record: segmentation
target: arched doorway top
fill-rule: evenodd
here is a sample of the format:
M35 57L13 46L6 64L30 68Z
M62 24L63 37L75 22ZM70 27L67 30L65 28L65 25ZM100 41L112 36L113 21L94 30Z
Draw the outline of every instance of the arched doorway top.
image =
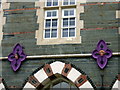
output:
M56 62L51 62L39 68L34 72L33 71L32 75L30 75L26 81L25 86L24 84L24 88L43 88L45 85L45 81L49 80L47 79L50 78L50 80L56 78L56 74L62 75L64 77L68 79L72 82L79 88L95 88L95 86L87 75L81 70L80 69L78 70L74 65L67 63L59 61L54 61Z

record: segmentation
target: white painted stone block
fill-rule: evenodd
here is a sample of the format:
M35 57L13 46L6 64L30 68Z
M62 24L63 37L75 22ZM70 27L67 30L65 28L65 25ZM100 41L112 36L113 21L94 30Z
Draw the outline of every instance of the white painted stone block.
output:
M90 90L92 90L93 87L92 86L89 82L89 81L86 82L78 88L90 88Z
M35 90L35 87L28 82L27 82L24 87L23 90L26 90L27 88L31 90Z
M67 77L69 79L73 82L75 82L75 80L82 74L80 72L73 68L72 68Z
M65 64L61 62L57 61L51 64L50 65L52 69L53 73L54 74L58 73L61 74Z
M113 86L113 89L111 90L114 90L114 88L118 88L118 90L120 90L120 81L117 80Z
M5 88L2 82L0 85L0 90L3 90L1 89Z
M40 70L35 74L34 75L41 84L45 79L49 78L48 77L43 69Z

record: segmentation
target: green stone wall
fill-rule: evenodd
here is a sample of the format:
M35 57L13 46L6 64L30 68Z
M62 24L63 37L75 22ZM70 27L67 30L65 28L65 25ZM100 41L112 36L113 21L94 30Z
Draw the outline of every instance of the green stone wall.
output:
M112 4L98 5L88 5L84 6L85 8L85 12L81 14L80 13L80 18L85 21L84 22L84 28L105 28L109 28L109 29L97 30L82 30L80 31L82 39L82 43L80 44L70 44L50 45L36 45L36 42L35 33L39 26L37 22L36 10L27 10L17 11L5 12L3 16L7 18L6 23L3 28L3 32L5 33L24 32L35 32L33 33L28 33L12 35L5 35L3 36L2 45L2 55L6 57L10 53L12 52L12 49L16 43L20 43L24 48L25 53L28 55L35 55L66 54L80 54L91 53L96 47L98 41L102 39L109 43L108 47L114 52L120 52L118 48L118 36L119 36L117 28L116 29L110 28L109 27L118 27L119 23L120 23L116 17L116 10L120 9L119 5L114 3L115 4L111 3ZM97 65L95 60L91 57L75 58L47 59L28 59L22 63L22 65L18 72L13 72L13 71L10 66L10 62L6 61L8 60L3 60L2 63L2 77L3 77L7 87L11 86L22 87L27 77L33 73L36 69L42 66L46 63L48 63L52 61L58 61L67 62L73 64L78 70L80 69L86 73L90 78L96 86L98 88L100 88L102 84L101 81L101 76L103 73L104 77L104 85L105 85L107 89L112 83L115 79L115 78L118 73L118 62L119 56L113 56L109 61L107 67L103 70L100 69ZM10 4L10 9L32 8L36 7L35 6L35 3L31 2L23 2L25 3L19 2L14 2Z

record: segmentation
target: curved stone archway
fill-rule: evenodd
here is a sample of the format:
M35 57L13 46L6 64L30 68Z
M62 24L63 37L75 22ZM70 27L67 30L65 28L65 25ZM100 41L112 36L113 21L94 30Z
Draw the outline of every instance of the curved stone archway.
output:
M89 78L83 71L79 71L73 67L72 66L71 64L65 63L58 61L52 63L50 64L46 64L43 66L44 67L40 69L35 72L29 77L28 78L26 82L26 84L25 84L23 89L27 88L31 88L35 89L39 87L39 88L43 88L45 86L45 82L48 81L49 81L48 79L52 80L50 79L52 79L56 78L56 74L58 74L66 78L72 82L72 84L73 82L75 86L79 88L87 88L93 90L95 87L92 82L92 80L91 82Z

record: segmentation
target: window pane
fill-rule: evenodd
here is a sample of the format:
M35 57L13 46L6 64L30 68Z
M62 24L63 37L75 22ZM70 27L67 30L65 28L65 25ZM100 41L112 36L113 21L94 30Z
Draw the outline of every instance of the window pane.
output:
M68 16L68 10L64 10L64 16Z
M68 82L67 82L61 81L63 82L58 83L60 82L55 82L58 84L55 84L55 85L51 83L52 88L49 90L78 90L78 88L77 87L72 85ZM49 87L50 87L50 86L49 85ZM45 88L45 90L46 90L46 89ZM81 89L80 88L80 90L81 90Z
M70 16L73 16L74 14L74 10L70 10Z
M60 89L61 87L61 83L57 83L59 84L53 86L52 88L54 88L51 90L54 90L58 88Z
M47 6L51 6L52 4L52 0L47 0Z
M51 21L52 20L48 19L47 18L45 27L48 28L51 26Z
M70 28L69 31L69 37L74 37L75 35L75 28Z
M57 16L57 11L53 11L52 14L52 16Z
M63 29L63 32L62 37L68 37L68 29Z
M53 0L53 6L57 6L58 4L58 0Z
M71 26L75 26L75 18L70 18L69 26L70 25Z
M52 27L57 27L57 19L53 19L52 22Z
M65 90L70 90L70 85L69 84L65 82L61 82L61 88L65 88Z
M47 12L47 17L51 17L51 12Z
M70 0L70 5L75 4L75 0Z
M45 38L50 38L50 29L46 29L45 32Z
M63 21L63 27L68 27L68 18L64 18Z
M68 0L64 0L63 3L63 5L68 5L69 0L68 2Z
M53 37L57 37L57 29L52 29L51 34L52 39Z

